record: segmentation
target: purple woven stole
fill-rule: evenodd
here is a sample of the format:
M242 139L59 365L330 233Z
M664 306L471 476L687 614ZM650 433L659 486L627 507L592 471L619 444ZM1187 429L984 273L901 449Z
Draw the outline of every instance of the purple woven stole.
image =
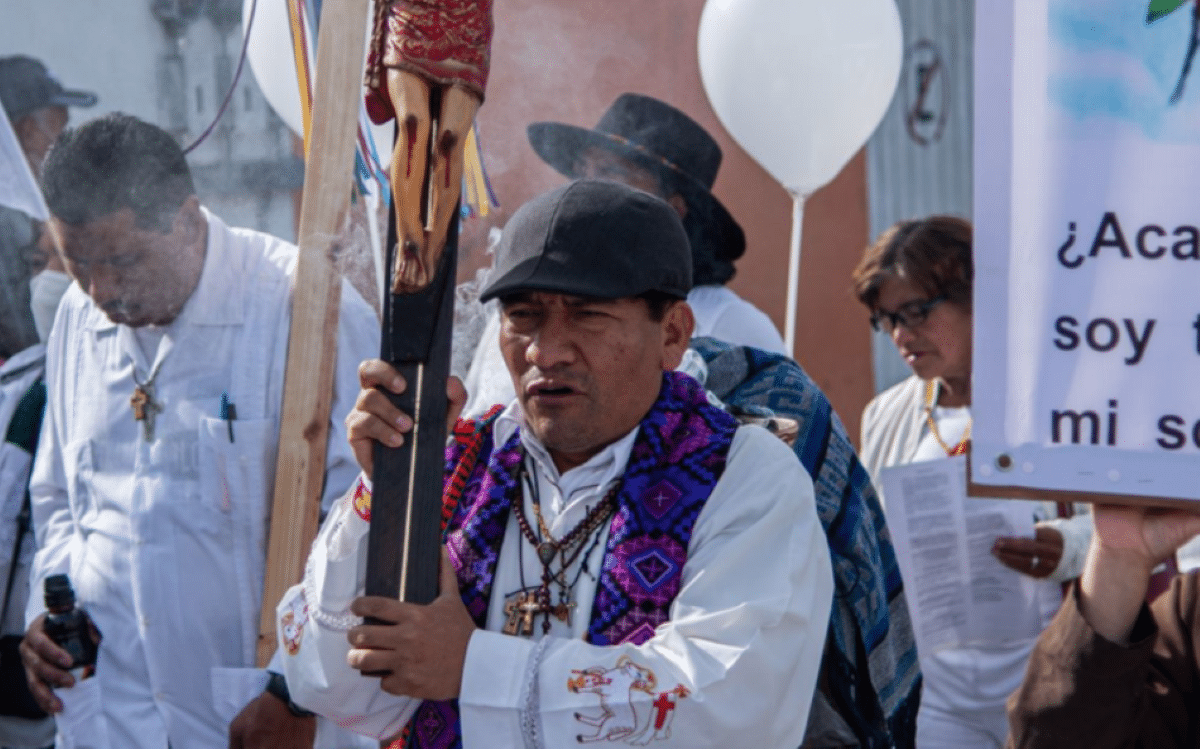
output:
M703 389L690 376L665 372L659 398L643 421L633 446L609 531L603 565L594 600L586 640L596 645L640 644L651 638L656 627L669 619L669 608L682 584L681 576L694 523L723 472L736 425L734 418L707 403ZM490 428L476 431L484 443L447 529L446 544L458 575L461 595L477 626L484 627L498 558L508 519L512 493L518 491L517 470L522 457L517 434L493 452ZM457 701L423 702L409 724L408 746L417 749L445 749L462 746ZM465 445L461 440L447 449L447 476L457 466Z

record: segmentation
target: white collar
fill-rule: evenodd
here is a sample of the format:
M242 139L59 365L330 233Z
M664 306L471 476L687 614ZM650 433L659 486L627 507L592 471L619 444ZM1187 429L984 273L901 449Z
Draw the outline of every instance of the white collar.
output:
M571 496L582 489L606 486L621 477L625 470L640 423L619 439L607 446L583 464L560 474L547 449L528 427L518 401L514 400L498 417L494 426L494 444L498 446L505 444L517 429L521 426L520 438L523 446L543 477L555 486L568 503Z

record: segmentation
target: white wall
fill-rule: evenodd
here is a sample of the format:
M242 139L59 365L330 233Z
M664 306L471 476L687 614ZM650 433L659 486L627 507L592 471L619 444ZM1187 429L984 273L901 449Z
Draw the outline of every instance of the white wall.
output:
M122 111L169 128L160 77L163 57L173 50L173 44L151 11L152 0L0 0L0 55L27 54L41 59L66 87L94 91L101 101L91 109L72 109L71 116L75 124L112 111ZM213 133L188 159L198 176L226 166L229 174L241 174L241 165L252 161L286 159L292 155L291 136L270 110L246 64L230 107ZM187 146L210 124L225 94L224 81L217 81L218 59L224 47L231 74L236 68L242 40L240 27L223 36L203 13L187 28L180 51L184 61L184 90L181 97L186 106L185 129L179 134L182 145ZM294 239L295 209L291 192L251 190L220 191L198 178L198 191L203 202L231 224L261 229L290 240Z

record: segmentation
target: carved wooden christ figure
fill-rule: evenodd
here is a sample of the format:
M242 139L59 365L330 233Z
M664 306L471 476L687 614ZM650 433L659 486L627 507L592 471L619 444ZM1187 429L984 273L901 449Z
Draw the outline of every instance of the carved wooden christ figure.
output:
M380 125L395 116L398 128L390 169L398 242L392 292L411 293L425 288L432 280L460 194L463 165L463 145L483 98L490 64L490 45L493 32L492 0L378 0L367 73L367 109L373 121Z

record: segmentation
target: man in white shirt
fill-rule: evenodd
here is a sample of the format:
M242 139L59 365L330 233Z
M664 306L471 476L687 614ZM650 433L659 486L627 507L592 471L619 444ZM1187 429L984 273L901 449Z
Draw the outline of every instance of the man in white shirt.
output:
M500 244L496 275L482 296L502 302L501 348L518 394L516 403L477 422L459 422L447 454L445 555L441 596L427 607L362 595L371 492L365 478L336 506L314 545L304 582L287 593L278 610L284 666L295 701L358 731L386 740L408 727L408 746L558 747L597 741L682 747L739 745L794 749L803 738L828 624L832 587L829 553L815 510L811 480L783 442L758 426L743 426L708 402L696 380L675 371L692 333L690 252L679 217L665 201L615 182L583 179L533 199L514 214ZM357 459L369 474L374 440L394 445L412 424L375 387L402 388L392 367L374 360L360 369L364 390L346 424ZM363 625L365 615L391 624Z
M23 659L41 704L57 714L61 746L203 749L226 745L229 716L242 705L217 706L252 680L264 572L265 544L286 362L295 247L263 233L228 227L199 205L182 150L165 131L127 115L110 115L64 133L46 161L43 184L69 270L78 282L64 295L46 351L48 405L31 486L38 551L34 561ZM65 655L43 633L42 580L64 572L103 636L95 676L78 682L63 668ZM343 284L333 414L346 414L355 395L356 363L377 345L378 329L374 313L349 285ZM340 417L332 420L326 465L327 501L356 474Z

